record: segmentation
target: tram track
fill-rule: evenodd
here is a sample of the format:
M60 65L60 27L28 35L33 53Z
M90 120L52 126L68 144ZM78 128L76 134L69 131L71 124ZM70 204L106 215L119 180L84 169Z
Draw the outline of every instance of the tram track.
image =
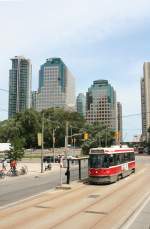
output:
M82 213L88 211L86 210L92 207L97 204L99 204L103 201L110 197L115 193L117 192L118 193L125 188L127 184L126 183L122 185L119 189L115 189L111 192L109 194L105 195L102 197L96 199L96 201L95 201L91 204L87 205L86 207L82 208L77 212L76 212L73 214L69 214L69 216L68 216L62 220L48 228L51 229L56 228L61 225L68 221L69 219L69 221L76 216ZM128 181L128 185L132 184L137 182L136 178L133 182L133 180ZM95 226L101 221L97 221L96 224L89 228L93 228L93 226ZM106 217L107 214L102 214L104 218L105 217ZM122 204L121 202L119 206L123 205ZM142 176L142 174L139 175ZM142 182L145 183L145 182L146 181ZM118 208L118 206L115 207ZM125 200L126 202L126 199Z
M34 223L34 222L37 218L38 220L56 211L59 206L61 210L64 206L66 200L66 206L67 208L67 203L71 205L72 196L75 192L76 194L73 200L75 203L80 200L77 199L82 198L85 196L93 193L97 190L97 186L89 186L89 189L85 189L85 185L81 185L77 187L73 189L65 192L58 196L58 192L55 197L53 196L47 197L43 199L41 196L40 199L36 200L32 199L31 203L26 203L26 206L22 207L22 204L19 209L18 207L15 211L14 207L13 209L6 209L1 216L2 217L1 219L7 218L10 214L12 218L12 216L17 214L17 213L21 214L21 212L28 211L29 207L30 208L35 210L35 207L39 206L38 210L32 213L27 222L25 219L28 215L25 214L25 218L23 217L20 218L18 223L17 224L18 228L21 228L18 226L24 223L28 225L30 221ZM108 188L107 193L107 194L102 197L96 198L96 201L93 199L91 204L89 204L85 207L71 214L69 212L69 215L60 220L58 218L57 222L47 228L56 228L68 221L79 215L84 212L85 212L90 208L95 206L93 205L99 204L106 199L110 197L115 193L121 192L125 187L127 184L127 180L128 182L128 184L132 184L136 182L137 182L137 178L139 179L142 175L143 171L140 171L134 175L134 177L131 175L130 180L128 180L123 179L122 182L118 182L119 186L118 185L114 185L112 190L114 191L110 192L109 188ZM57 203L54 208L49 207L53 201L57 201ZM98 186L100 187L99 191L104 191L105 187L109 187L111 186ZM96 226L100 221L96 221L98 222L94 225ZM103 217L106 217L106 215L103 215ZM93 187L95 187L94 190L93 189L92 191ZM123 203L120 203L120 207L121 205ZM135 178L133 181L132 177L133 178ZM48 227L44 227L42 228L46 228ZM64 199L64 201L61 200ZM118 208L118 206L115 207Z
M11 214L12 213L14 214L18 212L26 210L28 208L32 207L36 204L47 203L47 201L52 201L56 199L57 199L57 200L62 198L68 195L70 193L71 193L75 192L84 188L82 185L77 187L76 187L73 189L69 190L69 193L67 192L63 192L61 191L63 190L57 191L57 193L55 193L55 191L56 190L52 190L53 194L52 194L53 196L49 197L43 197L43 193L37 194L39 195L33 196L32 196L24 200L18 201L19 204L17 204L21 206L20 207L18 206L17 210L14 210L15 206L16 208L17 202L11 204L11 209L8 204L8 207L3 206L0 210L0 219L1 217L1 212L7 212L7 214ZM50 194L51 191L48 191L44 192L44 193L46 196ZM27 203L24 204L27 206L22 207L22 203L23 205L25 201L26 202L27 200ZM62 192L61 194L58 198L58 195L57 197L58 192ZM3 215L3 217L7 217L7 215ZM31 201L31 204L30 202L28 203L28 201ZM55 198L54 196L54 195L56 194ZM36 198L37 196L38 198L38 199Z
M133 191L128 195L123 198L121 198L121 200L115 207L111 208L110 209L108 213L109 214L104 214L101 219L97 220L89 229L93 229L96 228L97 225L100 224L102 225L102 222L105 222L103 221L107 222L107 219L105 219L112 216L110 215L117 215L116 212L119 211L120 208L120 211L123 205L124 207L127 202L127 198L128 200L135 196L135 190ZM145 180L142 182L144 186L145 183ZM141 185L140 183L138 187L139 187L140 189ZM136 206L135 210L137 208ZM117 227L120 228L120 227L121 226ZM122 224L124 223L119 223ZM144 198L145 200L145 197Z

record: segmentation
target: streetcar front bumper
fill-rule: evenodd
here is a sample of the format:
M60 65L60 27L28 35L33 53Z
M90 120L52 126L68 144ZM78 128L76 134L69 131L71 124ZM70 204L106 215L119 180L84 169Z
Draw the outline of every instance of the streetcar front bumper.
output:
M91 183L96 184L106 184L110 183L115 182L116 178L115 180L114 177L110 176L89 176L88 179L89 183L93 184Z

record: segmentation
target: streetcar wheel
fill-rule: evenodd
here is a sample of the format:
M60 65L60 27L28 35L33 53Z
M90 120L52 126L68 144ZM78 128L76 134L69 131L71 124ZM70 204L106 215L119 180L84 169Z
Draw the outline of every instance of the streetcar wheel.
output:
M118 175L117 180L118 181L122 178L121 175Z
M133 168L132 173L135 173L135 169L134 170Z

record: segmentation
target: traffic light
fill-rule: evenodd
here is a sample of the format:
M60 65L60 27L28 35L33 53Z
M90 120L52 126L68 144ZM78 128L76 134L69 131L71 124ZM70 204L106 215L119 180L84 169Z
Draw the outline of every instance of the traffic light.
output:
M89 136L87 132L84 132L84 140L87 140Z

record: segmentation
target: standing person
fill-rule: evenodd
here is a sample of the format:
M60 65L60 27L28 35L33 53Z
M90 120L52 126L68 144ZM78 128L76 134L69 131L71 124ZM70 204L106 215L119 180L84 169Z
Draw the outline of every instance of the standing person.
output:
M2 163L3 169L6 170L7 168L7 160L5 158Z
M16 170L16 165L17 167L16 159L15 161L14 159L10 161L10 168L13 169L11 170L15 172Z
M70 171L68 167L65 174L67 177L67 184L70 184Z
M3 171L3 164L1 160L0 163L0 171Z

